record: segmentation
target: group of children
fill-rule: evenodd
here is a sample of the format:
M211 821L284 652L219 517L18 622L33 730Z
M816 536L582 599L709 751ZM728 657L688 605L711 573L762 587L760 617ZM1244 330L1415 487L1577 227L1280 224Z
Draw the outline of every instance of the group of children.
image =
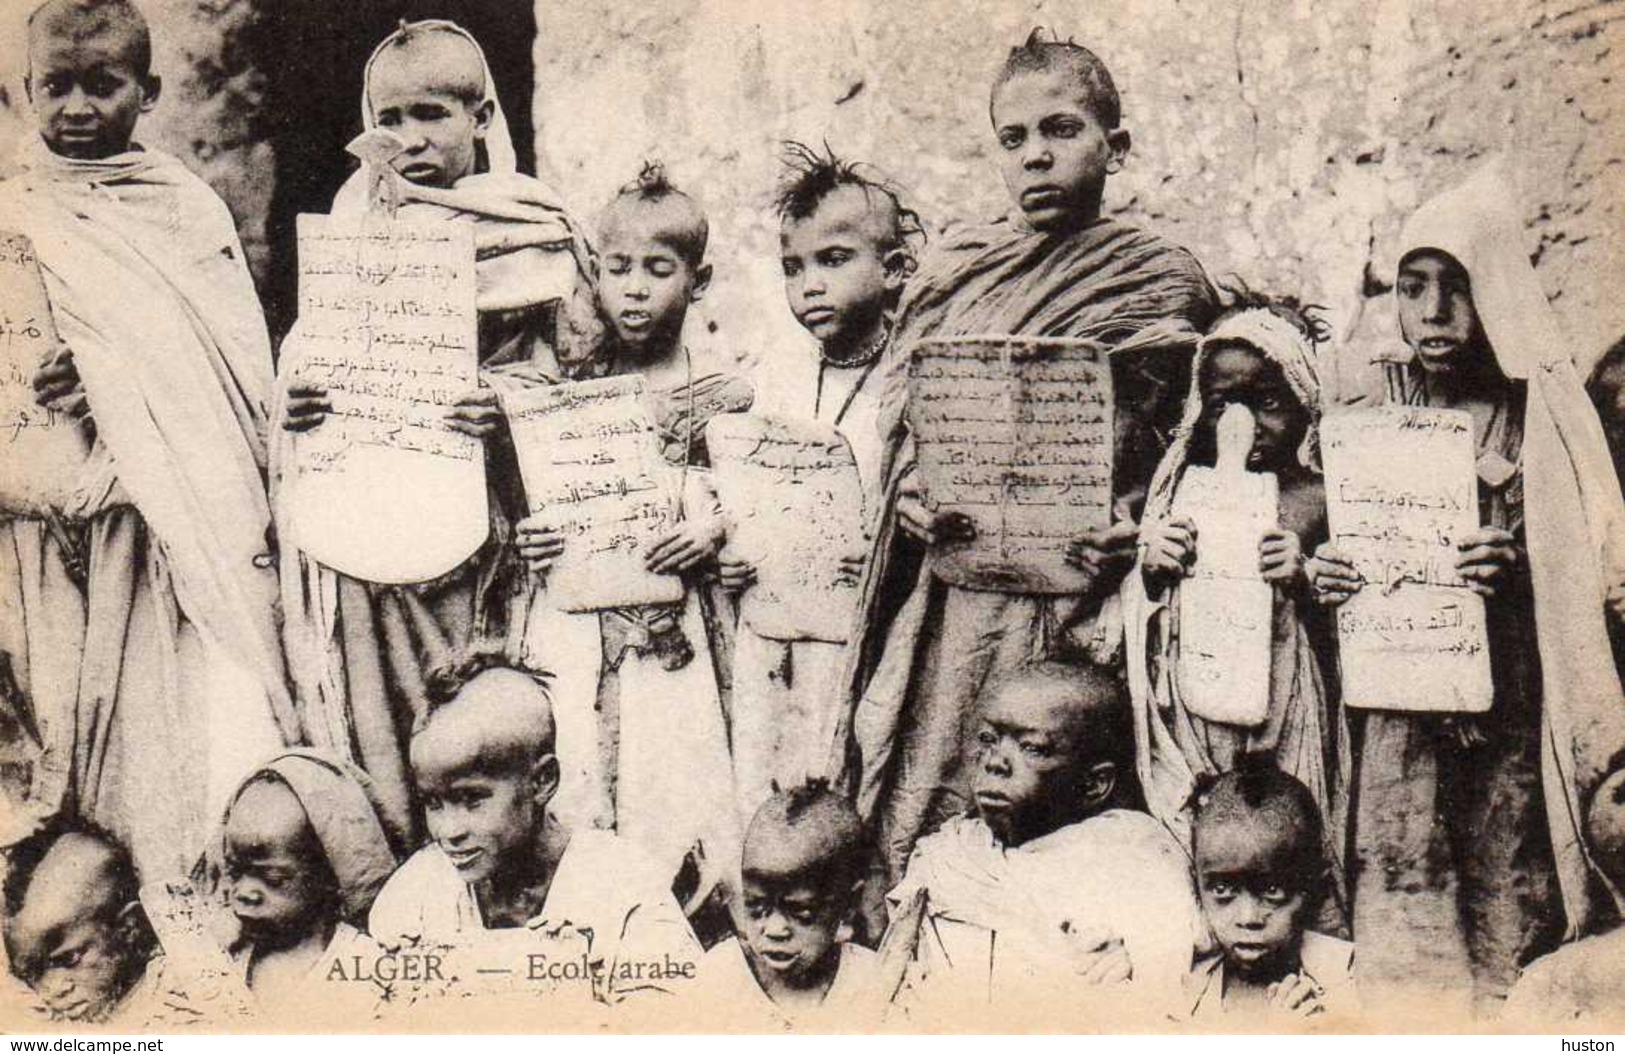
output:
M1011 52L992 85L989 109L1013 213L991 226L955 228L923 253L924 226L893 188L834 155L791 146L777 203L787 303L816 348L767 356L780 398L760 400L738 365L689 348L683 324L712 281L705 210L652 163L609 202L591 236L517 162L479 43L451 22L402 23L366 63L361 123L395 137L386 171L365 166L334 198L334 215L364 214L382 180L399 219L473 222L478 252L479 382L447 411L446 426L484 444L491 524L480 550L434 582L362 582L302 550L281 502L295 436L324 427L331 395L304 372L305 336L296 324L276 363L226 209L182 164L132 139L159 94L146 22L129 0L49 0L30 18L28 91L41 133L0 192L0 225L35 242L62 346L36 373L38 399L79 421L91 453L65 507L0 519L5 697L33 748L30 786L6 833L4 945L10 968L58 1018L148 1027L262 1012L360 1002L375 1014L516 993L542 1025L585 1009L723 1006L761 1021L830 1029L1022 1020L1065 1026L1337 1020L1367 1006L1444 993L1485 1011L1505 997L1544 1013L1605 1014L1622 994L1607 961L1625 873L1625 705L1613 656L1624 505L1599 425L1526 259L1509 203L1476 185L1424 207L1405 230L1395 286L1401 335L1379 402L1468 410L1477 442L1481 531L1460 541L1459 575L1488 600L1495 703L1485 716L1344 711L1333 610L1367 584L1330 540L1318 451L1321 324L1289 299L1215 291L1193 255L1101 211L1105 186L1131 147L1110 73L1089 50L1037 34ZM936 506L923 482L906 410L910 348L922 338L989 335L1090 340L1109 348L1115 405L1110 526L1079 532L1066 557L1088 586L1065 597L963 588L936 575L933 560L980 525ZM534 386L639 374L662 456L678 483L674 527L646 550L646 569L682 580L682 600L583 613L557 610L546 583L572 538L524 500L502 400ZM736 616L757 569L726 547L730 524L709 473L706 424L743 410L828 425L851 447L864 497L865 536L840 563L857 612L846 641L770 639ZM1277 477L1280 521L1257 540L1258 571L1273 591L1267 716L1244 727L1197 714L1180 686L1181 590L1204 544L1176 501L1189 467L1212 467L1239 406L1251 424L1246 468Z

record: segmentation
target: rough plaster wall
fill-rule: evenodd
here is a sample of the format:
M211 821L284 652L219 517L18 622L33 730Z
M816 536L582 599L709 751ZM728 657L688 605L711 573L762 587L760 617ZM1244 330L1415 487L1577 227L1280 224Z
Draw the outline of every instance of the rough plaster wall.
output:
M249 45L256 10L252 0L137 0L153 29L154 67L164 83L158 106L139 125L136 136L143 142L176 155L220 194L232 211L252 266L259 272L265 259L264 222L272 191L272 154L256 122L263 88ZM22 81L26 53L22 44L27 15L40 0L8 0L0 9L5 21L0 26L0 80L5 92L5 105L0 108L0 176L10 170L14 148L32 130L25 117Z
M902 185L931 222L991 218L1005 207L986 110L988 83L1005 50L1040 24L1094 47L1114 71L1135 145L1128 169L1108 186L1108 208L1195 249L1212 271L1327 305L1346 344L1339 363L1345 392L1354 386L1374 343L1391 339L1392 311L1365 279L1391 273L1391 244L1408 209L1466 174L1488 153L1502 153L1521 186L1530 250L1573 335L1577 358L1585 362L1625 331L1625 248L1621 242L1625 109L1614 76L1625 53L1625 2L1422 0L1237 0L1088 3L836 0L820 3L671 0L643 6L609 0L546 0L538 4L537 101L539 168L581 215L590 217L645 156L657 156L710 207L717 279L694 333L752 360L802 338L783 303L776 262L776 225L768 209L779 139L828 140L840 153L876 162Z
M1625 247L1619 236L1625 205L1625 105L1613 75L1625 54L1625 0L1586 4L1576 0L1341 0L1311 4L1306 0L1136 0L1130 3L831 0L818 4L732 0L545 0L537 5L537 106L541 172L587 218L652 155L710 206L718 280L697 321L695 341L711 340L750 360L803 338L783 306L769 202L779 139L821 140L886 170L934 224L991 217L1005 207L986 115L986 85L1004 50L1039 23L1093 46L1115 71L1136 145L1127 170L1108 187L1108 207L1190 245L1213 270L1326 304L1351 344L1344 366L1357 365L1392 326L1386 301L1364 299L1365 274L1386 275L1391 242L1408 209L1498 151L1521 180L1529 246L1586 362L1625 330ZM255 120L263 87L249 48L255 0L141 0L152 22L164 96L140 135L181 157L221 193L237 218L252 261L263 264L265 214L271 193L271 154ZM0 64L8 101L0 110L0 159L8 159L25 126L20 118L21 20L34 0L7 0Z

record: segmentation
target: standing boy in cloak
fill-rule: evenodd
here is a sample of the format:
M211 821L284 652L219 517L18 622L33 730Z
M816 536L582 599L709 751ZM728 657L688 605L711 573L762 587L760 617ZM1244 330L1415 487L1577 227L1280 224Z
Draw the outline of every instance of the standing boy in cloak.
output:
M275 617L276 577L267 543L270 515L264 480L266 406L273 376L268 338L231 216L219 198L175 158L132 141L137 123L159 100L147 23L129 0L50 0L29 18L27 90L40 135L23 146L20 174L0 189L0 227L28 235L35 247L64 350L41 368L34 381L42 403L81 409L96 439L56 533L12 529L25 596L74 588L52 568L64 560L83 566L84 626L74 679L71 809L115 834L150 881L183 875L203 852L212 820L245 770L301 736L285 676ZM7 655L15 672L69 661L78 632L65 634L43 653Z
M894 340L904 351L917 339L979 333L1095 339L1111 349L1116 401L1113 525L1078 536L1067 558L1093 581L1082 594L1054 597L967 590L936 579L929 554L913 594L891 624L877 664L859 664L850 687L859 694L853 725L862 768L858 799L865 816L874 815L887 867L894 879L917 838L968 804L970 711L986 680L1040 656L1074 655L1110 667L1119 660L1121 625L1110 598L1133 560L1137 518L1148 481L1178 418L1195 342L1214 314L1214 294L1199 264L1186 250L1101 213L1106 179L1121 169L1130 148L1118 94L1102 61L1077 44L1046 40L1037 32L1011 52L993 83L990 112L1014 215L946 238L911 281ZM972 537L975 527L964 515L934 515L922 503L901 424L907 389L901 374L889 388L883 425L893 437L886 468L897 498L880 531L869 581L882 581L893 530L900 527L933 545Z
M750 382L714 356L692 351L682 338L689 307L703 298L712 274L705 257L709 225L697 200L671 184L660 164L650 164L610 202L599 221L601 310L613 333L603 364L611 375L642 375L660 449L680 496L677 523L645 553L647 570L684 579L684 600L577 614L556 611L546 595L546 571L571 542L552 525L546 509L518 523L517 548L532 572L526 605L512 632L522 637L520 652L554 672L560 733L574 768L566 773L559 811L574 822L611 828L638 843L674 871L698 842L714 861L733 858L740 830L724 712L730 660L726 623L700 573L713 569L726 530L711 480L703 429L715 414L749 410L755 395Z
M517 160L483 52L471 35L453 23L433 20L403 25L377 46L365 69L362 108L365 128L394 134L402 147L382 173L364 165L337 194L332 211L337 217L365 214L371 180L381 178L397 200L396 218L414 223L466 219L474 222L481 385L463 396L447 415L447 427L485 441L491 527L487 541L464 563L431 582L396 587L358 580L321 564L296 546L290 524L282 524L283 598L288 656L312 744L359 763L373 780L386 818L400 830L417 830L406 762L406 736L426 708L423 671L506 629L508 606L520 584L512 543L512 522L521 512L515 467L491 379L506 375L518 383L551 383L592 357L597 338L588 247L550 190L517 171ZM283 347L284 403L280 457L284 472L291 461L292 434L320 427L331 407L325 390L300 377L303 350L297 326Z
M1554 947L1561 936L1583 934L1620 904L1620 892L1593 860L1581 828L1590 798L1625 750L1625 703L1608 640L1607 588L1618 581L1625 512L1601 427L1572 362L1558 322L1521 247L1521 228L1504 182L1491 167L1419 208L1402 231L1395 294L1404 346L1384 364L1387 403L1462 410L1473 418L1481 529L1458 542L1457 571L1485 600L1494 703L1483 715L1367 711L1363 716L1354 798L1354 935L1361 948L1360 983L1383 999L1412 997L1421 987L1453 993L1487 1011L1504 998L1520 967ZM1322 604L1341 604L1366 584L1330 543L1308 563L1309 578Z

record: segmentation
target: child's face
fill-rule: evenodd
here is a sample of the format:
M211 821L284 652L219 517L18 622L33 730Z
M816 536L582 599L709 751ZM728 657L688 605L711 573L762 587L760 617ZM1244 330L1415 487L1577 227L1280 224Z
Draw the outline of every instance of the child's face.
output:
M526 850L534 844L545 817L545 801L538 797L533 779L522 773L495 775L484 772L476 750L438 734L433 723L412 740L410 752L415 782L424 805L428 833L467 884L483 883L520 865Z
M102 1020L116 1008L141 972L135 932L139 910L136 905L109 905L93 858L103 850L85 840L66 835L39 863L20 911L7 922L6 945L14 972L39 995L54 1016L74 1021L89 1022Z
M1288 385L1280 369L1254 348L1234 345L1217 347L1205 358L1200 384L1203 403L1198 432L1206 461L1212 461L1215 430L1221 415L1231 405L1240 403L1251 412L1255 423L1253 445L1246 464L1252 471L1279 471L1295 464L1297 452L1311 421L1308 414Z
M1200 827L1195 839L1194 855L1201 904L1230 967L1247 976L1283 975L1295 967L1309 896L1281 862L1291 856L1291 834L1264 823L1227 818Z
M601 306L623 349L668 348L679 340L689 306L701 297L707 275L702 268L696 269L666 241L657 237L660 221L656 205L621 203L612 206L602 230L600 247L602 262L599 289Z
M781 228L781 260L788 303L798 322L824 345L847 349L879 325L889 301L903 280L900 266L888 267L881 245L891 220L860 186L843 186L828 195L808 218L786 221Z
M1065 704L1017 687L999 688L984 702L978 736L978 756L971 785L978 812L1002 843L1013 846L1054 830L1062 821L1058 818L1069 810L1064 805L1082 795L1079 757L1082 745L1075 743Z
M1483 349L1486 343L1470 290L1469 277L1457 261L1442 252L1424 251L1409 256L1402 262L1396 286L1400 326L1404 340L1416 355L1424 370L1431 374L1450 374L1458 371Z
M278 782L259 780L245 787L232 806L226 822L224 841L228 899L246 938L259 946L274 946L299 940L335 918L337 894L332 874L300 802L290 789Z
M845 898L830 892L825 885L806 878L774 879L746 869L742 879L742 897L746 920L744 939L746 951L762 973L769 974L788 987L810 987L826 977L838 965L840 928L846 913Z
M1097 218L1107 175L1119 170L1130 145L1126 130L1106 130L1092 111L1086 90L1063 71L1019 73L994 90L991 115L1001 149L998 159L1010 195L1029 223L1039 231L1070 231Z
M408 182L429 187L449 188L476 170L477 144L485 136L493 110L490 103L472 104L435 84L443 83L431 61L425 68L412 60L409 53L384 52L373 65L369 81L369 98L376 124L399 135L406 145L390 164Z
M80 160L104 159L129 150L139 116L152 109L158 98L158 81L132 65L129 42L121 33L110 32L74 39L36 30L30 38L28 94L42 138L54 154Z

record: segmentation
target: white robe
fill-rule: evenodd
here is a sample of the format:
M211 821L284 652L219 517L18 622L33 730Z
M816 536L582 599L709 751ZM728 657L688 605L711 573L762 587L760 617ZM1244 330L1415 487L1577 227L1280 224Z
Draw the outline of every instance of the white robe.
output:
M768 1028L818 1033L867 1031L880 1025L885 996L877 991L879 958L872 950L850 943L841 945L836 975L820 1003L801 1009L787 1007L774 1002L761 987L749 965L743 945L737 938L729 938L707 951L698 969L702 987L695 1006L717 1027Z
M740 619L735 643L733 708L731 728L736 784L741 815L747 821L777 782L782 789L807 779L837 775L840 761L836 743L848 655L847 643L807 640L787 641L764 638ZM785 363L773 363L775 385L758 385L764 396L756 409L767 415L819 423L833 428L847 440L856 461L863 490L865 523L871 534L880 516L884 492L883 463L886 440L879 423L887 371L900 368L903 362L895 351L888 352L865 377L865 368L824 368L821 395L819 391L820 362L816 353L789 352Z
M1040 1004L1059 1017L1025 1023L1037 1027L1069 1025L1099 1029L1125 1019L1151 1020L1177 1009L1196 951L1208 941L1185 855L1168 831L1148 814L1113 809L1010 849L1001 845L981 818L960 817L918 842L901 883L889 894L894 916L922 890L927 902L918 945L900 1000L911 1018L929 1019L940 1013L971 1022L990 1011L1006 1024L1020 1011ZM1096 989L1078 980L1074 965L1081 950L1111 937L1121 940L1132 966L1132 978L1124 985Z
M473 892L441 850L433 843L419 850L394 873L376 898L369 919L369 932L385 946L440 946L463 952L478 969L511 971L516 984L533 976L533 955L572 956L584 950L603 980L601 984L582 977L572 990L580 999L614 1003L639 992L680 990L686 982L625 981L623 967L643 963L697 963L702 952L669 888L669 878L637 848L607 831L577 829L559 861L542 910L523 927L489 929ZM591 933L585 943L553 938Z

